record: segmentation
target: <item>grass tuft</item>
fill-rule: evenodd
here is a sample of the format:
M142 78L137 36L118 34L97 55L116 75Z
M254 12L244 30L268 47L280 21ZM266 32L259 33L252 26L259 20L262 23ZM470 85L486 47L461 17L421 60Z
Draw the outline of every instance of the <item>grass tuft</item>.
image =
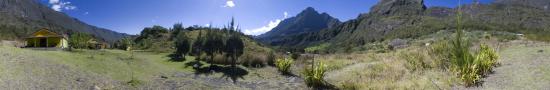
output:
M291 74L291 70L290 69L292 65L293 61L293 59L287 58L283 59L279 59L275 62L276 64L277 69L282 73L285 74Z
M318 63L316 67L312 68L305 68L303 73L306 84L311 87L318 87L323 86L325 85L324 80L325 73L326 71L324 67L325 65L325 64L321 62L319 63Z

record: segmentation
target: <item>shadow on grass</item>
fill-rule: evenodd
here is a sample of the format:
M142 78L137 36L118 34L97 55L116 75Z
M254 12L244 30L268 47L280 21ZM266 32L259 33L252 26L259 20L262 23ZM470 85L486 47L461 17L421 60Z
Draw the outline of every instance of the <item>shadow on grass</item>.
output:
M291 72L281 72L281 75L289 77L298 77L298 75L294 74Z
M185 61L186 58L184 58L180 55L178 55L174 53L168 55L166 56L171 58L170 59L169 61L174 62L181 62Z
M238 82L238 79L244 79L243 75L244 76L248 74L248 71L240 67L224 66L215 65L211 65L206 67L202 67L205 65L199 62L201 61L193 61L185 64L185 67L193 67L195 76L200 75L204 75L208 76L213 74L216 73L223 73L223 76L220 78L230 78L233 82L234 83Z
M308 85L311 89L316 90L338 90L338 88L336 88L336 86L329 83L325 81L323 81L323 83L319 85Z

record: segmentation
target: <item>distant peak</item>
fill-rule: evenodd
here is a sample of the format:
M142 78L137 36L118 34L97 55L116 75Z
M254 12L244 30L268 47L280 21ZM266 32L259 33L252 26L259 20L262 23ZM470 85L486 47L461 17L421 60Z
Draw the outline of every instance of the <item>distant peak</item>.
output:
M317 11L312 7L308 7L303 11Z
M311 15L319 15L319 12L317 11L312 7L308 7L299 14L298 15L298 16Z

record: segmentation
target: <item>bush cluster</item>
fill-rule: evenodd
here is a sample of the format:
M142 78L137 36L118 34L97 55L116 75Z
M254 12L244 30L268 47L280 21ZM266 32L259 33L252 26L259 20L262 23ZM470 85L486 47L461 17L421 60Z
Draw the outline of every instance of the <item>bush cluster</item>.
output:
M281 73L285 74L289 74L292 72L290 71L293 61L293 59L287 58L283 59L278 59L275 63L277 68Z

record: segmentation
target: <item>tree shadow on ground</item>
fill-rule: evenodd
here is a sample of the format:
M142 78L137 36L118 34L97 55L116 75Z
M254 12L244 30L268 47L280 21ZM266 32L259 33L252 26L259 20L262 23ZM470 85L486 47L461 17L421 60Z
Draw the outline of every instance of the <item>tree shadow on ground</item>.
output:
M184 59L181 55L178 55L174 53L172 54L167 55L167 57L170 57L169 61L174 62L181 62L185 61L185 57Z
M288 72L281 72L281 75L289 77L297 77L299 76L295 74L291 72L286 73Z
M310 87L311 89L316 90L338 90L338 88L336 88L336 86L332 84L325 81L322 81L324 82L320 85L318 85Z
M238 82L238 79L244 79L244 76L248 74L248 71L240 67L225 66L213 65L208 66L204 67L203 68L204 64L200 63L200 61L193 61L185 64L186 66L184 67L193 67L195 76L196 75L204 75L208 76L213 74L216 73L223 73L223 76L219 78L223 78L227 79L228 78L232 80L234 84L235 83Z

